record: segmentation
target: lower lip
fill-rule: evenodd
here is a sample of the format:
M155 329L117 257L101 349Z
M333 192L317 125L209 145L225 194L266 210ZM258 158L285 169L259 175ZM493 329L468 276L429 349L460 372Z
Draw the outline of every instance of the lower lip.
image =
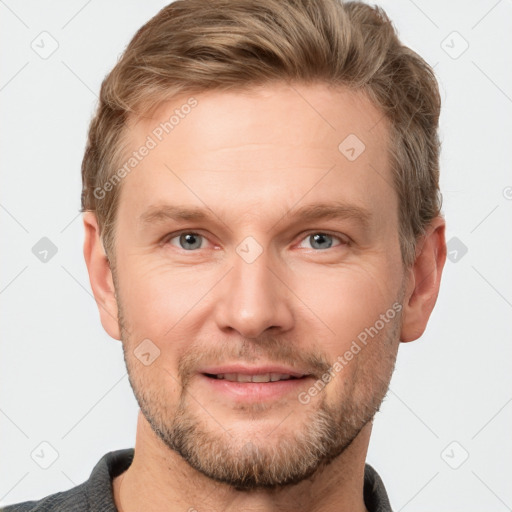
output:
M264 400L274 400L285 396L292 393L296 396L310 384L311 377L305 377L298 379L293 379L270 382L235 382L224 379L211 378L201 373L200 377L210 388L215 393L221 393L229 397L238 401L251 402L256 402Z

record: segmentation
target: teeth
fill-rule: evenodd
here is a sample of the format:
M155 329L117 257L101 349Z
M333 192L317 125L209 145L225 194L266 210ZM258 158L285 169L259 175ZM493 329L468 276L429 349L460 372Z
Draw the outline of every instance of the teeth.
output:
M255 382L257 383L274 382L281 380L288 380L292 378L289 374L271 373L253 375L232 373L227 373L225 374L218 374L215 376L219 379L223 379L228 380L234 382Z

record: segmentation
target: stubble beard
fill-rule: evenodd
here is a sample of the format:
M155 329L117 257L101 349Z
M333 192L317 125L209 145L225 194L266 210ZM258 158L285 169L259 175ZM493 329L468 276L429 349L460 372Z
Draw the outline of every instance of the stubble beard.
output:
M181 390L178 406L173 408L168 404L168 391L155 380L148 380L139 367L140 362L133 356L134 344L127 332L121 302L117 296L119 320L124 356L130 383L142 413L158 438L171 450L177 453L193 468L214 481L225 483L240 491L249 491L261 489L275 490L294 485L312 476L342 454L377 413L386 394L394 368L402 315L397 315L381 334L383 339L371 341L379 344L379 348L369 346L363 349L375 352L351 373L351 382L342 382L343 392L337 403L329 404L327 393L323 390L306 405L297 401L296 410L283 417L274 430L264 435L244 436L244 432L234 432L212 420L203 404L199 405L189 392L190 376L181 380ZM255 416L266 407L259 403L246 407L247 413ZM263 353L272 355L258 340L257 347ZM269 348L283 346L277 338ZM301 423L297 422L296 411L300 412ZM339 379L347 378L342 369ZM336 385L335 377L329 385Z
M324 389L305 406L298 401L296 406L301 421L297 423L295 411L282 415L282 421L266 435L247 435L247 429L243 432L230 430L229 425L223 426L211 418L204 403L199 406L188 390L188 383L182 386L178 405L175 409L169 408L167 391L156 382L148 383L141 375L136 365L141 363L125 350L131 343L123 335L123 346L130 383L143 415L155 433L166 446L177 453L192 467L212 480L225 483L238 490L276 489L296 484L312 476L344 452L367 424L372 421L385 396L394 367L394 357L384 376L366 374L344 389L349 390L337 404L329 404ZM261 403L247 406L247 414L257 418L258 409L265 409ZM369 391L353 393L352 390L360 391L362 386L369 386L368 377L374 379ZM396 329L390 329L389 337L396 335ZM354 379L363 372L355 371Z

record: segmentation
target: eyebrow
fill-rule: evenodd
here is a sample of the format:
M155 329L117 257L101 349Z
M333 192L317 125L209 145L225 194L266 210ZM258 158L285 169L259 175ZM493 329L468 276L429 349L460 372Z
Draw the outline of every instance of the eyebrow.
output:
M358 222L366 229L370 226L372 215L368 209L360 206L335 202L307 205L296 209L292 208L281 217L274 225L274 226L281 222L285 217L290 217L294 223L315 220L329 219L354 220ZM204 208L173 205L167 205L152 205L143 213L139 216L139 222L143 225L161 223L169 220L180 221L203 221L212 220L215 216L210 209Z

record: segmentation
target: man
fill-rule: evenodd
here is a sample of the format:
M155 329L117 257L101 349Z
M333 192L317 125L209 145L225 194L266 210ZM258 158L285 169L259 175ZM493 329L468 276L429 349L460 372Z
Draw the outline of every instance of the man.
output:
M383 482L365 461L373 420L387 391L400 342L414 341L423 333L437 297L446 254L438 181L439 144L437 134L440 100L432 69L416 54L401 44L384 12L357 2L340 4L335 0L179 0L168 6L139 30L102 86L99 108L92 122L83 167L84 254L104 329L122 344L130 381L140 407L135 448L106 453L84 484L38 501L14 505L5 510L200 511L391 511Z

